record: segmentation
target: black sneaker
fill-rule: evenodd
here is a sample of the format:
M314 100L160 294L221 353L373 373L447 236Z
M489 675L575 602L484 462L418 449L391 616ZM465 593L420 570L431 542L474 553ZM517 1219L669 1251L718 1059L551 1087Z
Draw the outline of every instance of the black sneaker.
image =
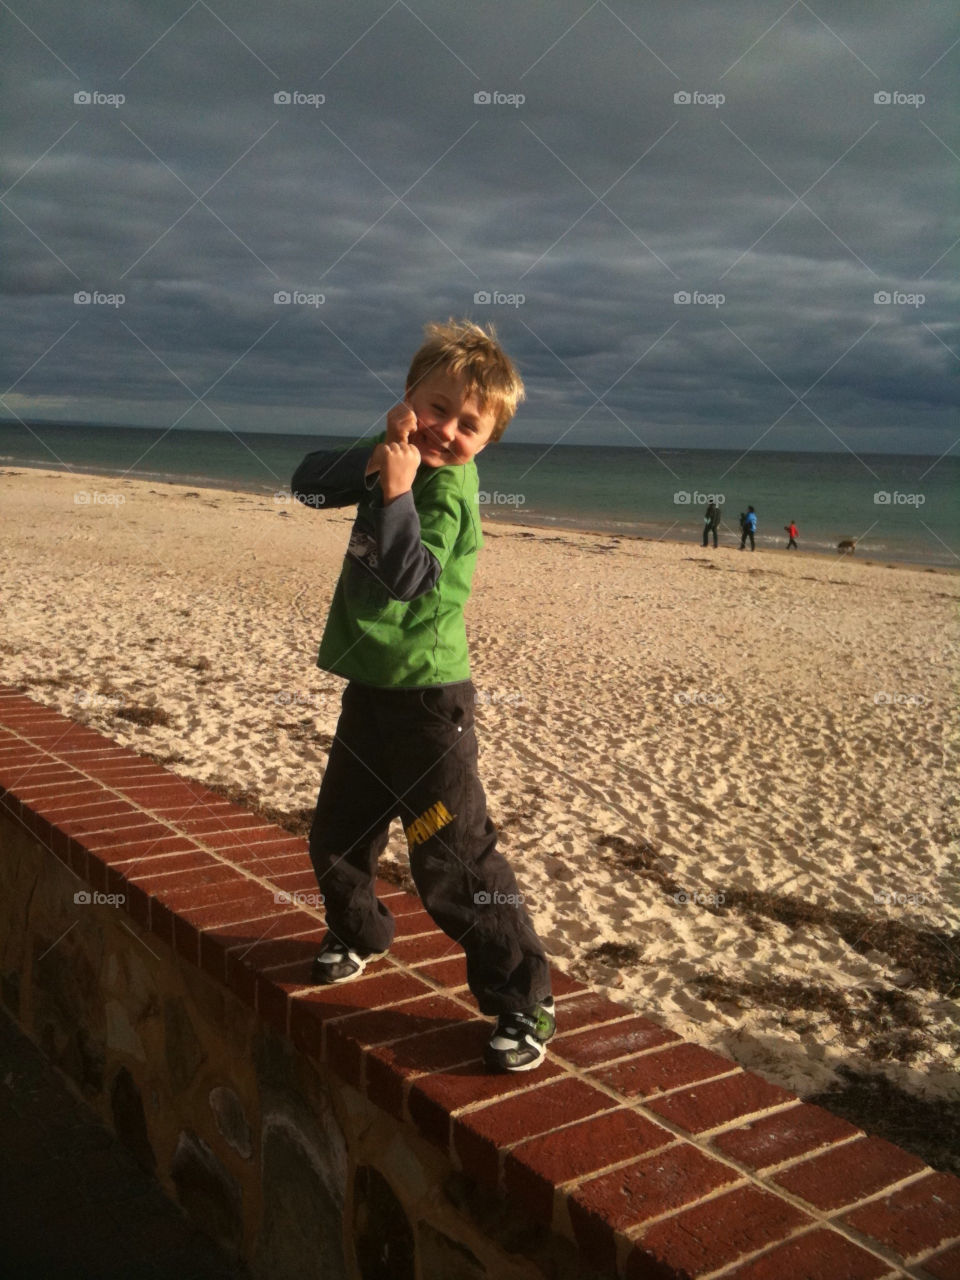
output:
M350 949L329 934L324 939L320 950L315 956L313 964L313 975L317 982L324 985L345 982L360 976L369 961L377 958L385 952L362 955Z
M529 1009L500 1015L485 1054L487 1064L497 1069L514 1072L532 1070L542 1062L546 1054L545 1045L556 1031L555 1004L551 996Z

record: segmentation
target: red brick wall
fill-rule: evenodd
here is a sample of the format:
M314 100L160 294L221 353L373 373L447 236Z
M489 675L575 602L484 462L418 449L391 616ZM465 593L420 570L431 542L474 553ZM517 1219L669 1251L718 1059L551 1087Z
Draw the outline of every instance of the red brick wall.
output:
M544 1066L533 1075L490 1075L479 1060L490 1024L478 1017L466 986L462 952L435 928L417 899L382 881L378 889L398 919L396 944L357 981L332 989L310 985L311 958L323 933L322 910L305 900L277 901L277 894L317 893L305 842L7 687L0 685L0 808L94 893L123 894L127 917L232 992L305 1054L341 1076L379 1107L433 1143L478 1186L499 1193L537 1222L576 1242L591 1267L631 1279L718 1276L749 1280L792 1278L960 1277L960 1184L890 1144L876 1139L557 972L558 1030Z

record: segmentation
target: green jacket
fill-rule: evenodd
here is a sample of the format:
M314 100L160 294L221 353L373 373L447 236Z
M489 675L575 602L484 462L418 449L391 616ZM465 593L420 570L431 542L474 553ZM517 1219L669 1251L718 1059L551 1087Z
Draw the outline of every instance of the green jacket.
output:
M384 508L376 477L363 478L371 443L343 451L313 453L305 459L290 482L294 494L308 506L339 506L358 502L356 518L319 649L317 666L360 683L383 688L420 688L459 682L470 678L463 610L470 593L477 554L483 542L479 518L477 469L474 463L436 468L420 467L410 492Z

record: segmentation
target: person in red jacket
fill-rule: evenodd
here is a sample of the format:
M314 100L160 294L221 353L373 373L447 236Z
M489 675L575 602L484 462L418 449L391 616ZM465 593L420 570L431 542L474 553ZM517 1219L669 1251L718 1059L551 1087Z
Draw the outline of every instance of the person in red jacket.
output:
M798 531L795 522L791 521L789 525L784 527L785 531L788 531L789 539L786 549L798 549L798 545L796 540L798 535Z

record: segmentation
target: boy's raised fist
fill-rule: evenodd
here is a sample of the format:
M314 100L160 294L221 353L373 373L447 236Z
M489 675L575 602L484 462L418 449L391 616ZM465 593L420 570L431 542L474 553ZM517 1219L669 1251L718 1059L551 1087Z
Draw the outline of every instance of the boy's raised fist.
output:
M417 419L415 414L406 403L401 403L394 406L387 414L386 443L407 443L411 434L417 429Z
M380 470L379 481L385 505L410 490L420 464L420 454L415 446L407 442L388 442L376 446L375 454L379 452Z

